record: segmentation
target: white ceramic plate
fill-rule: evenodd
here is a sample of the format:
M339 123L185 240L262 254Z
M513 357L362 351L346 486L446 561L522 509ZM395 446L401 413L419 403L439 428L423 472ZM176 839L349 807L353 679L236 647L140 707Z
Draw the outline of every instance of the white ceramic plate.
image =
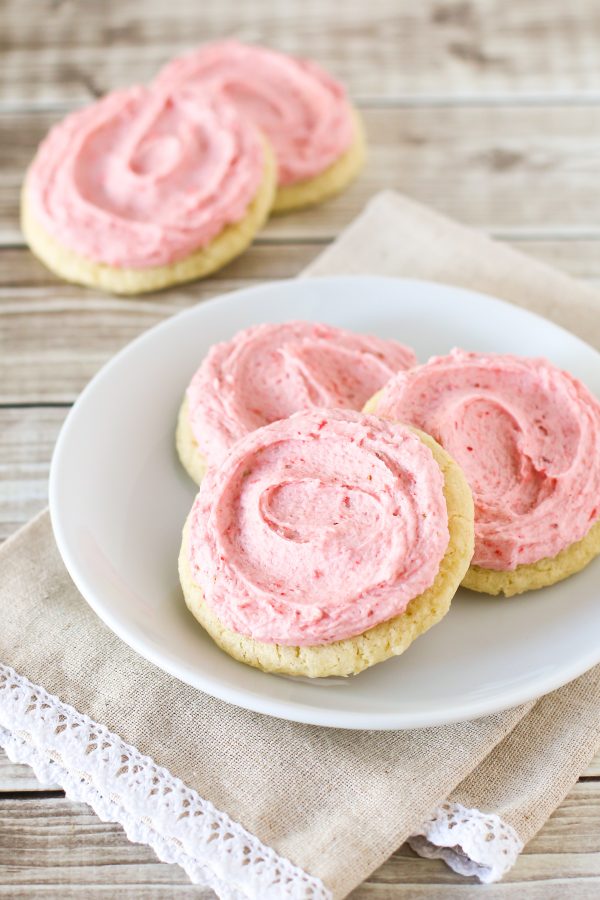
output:
M176 564L182 525L196 492L176 459L173 439L176 416L185 387L210 345L253 323L302 318L399 339L413 346L422 361L455 345L474 350L543 355L576 375L600 396L600 355L575 337L547 321L498 300L440 284L368 277L291 280L250 288L199 305L168 320L138 338L106 365L87 387L68 416L56 446L50 478L50 509L57 543L70 574L84 597L110 628L140 654L183 681L234 704L279 717L320 725L366 729L402 729L466 720L516 705L560 686L600 661L600 560L559 585L505 601L459 590L445 619L398 657L350 679L300 680L264 674L232 660L216 647L186 610L179 587Z

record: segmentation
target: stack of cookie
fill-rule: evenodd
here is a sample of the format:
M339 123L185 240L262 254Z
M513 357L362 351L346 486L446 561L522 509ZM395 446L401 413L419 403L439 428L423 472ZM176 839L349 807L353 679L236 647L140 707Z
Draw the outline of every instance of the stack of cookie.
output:
M343 189L360 170L365 155L361 122L342 86L315 64L261 47L227 41L206 46L167 65L150 86L115 91L94 104L72 114L49 132L27 173L22 198L22 229L32 250L53 272L70 281L123 294L136 294L203 277L221 267L244 250L272 212L282 212L321 202Z
M394 341L368 337L314 323L292 322L253 327L212 348L188 386L178 419L177 446L182 464L201 487L185 525L178 568L187 606L216 642L234 658L266 671L313 677L355 674L406 649L412 641L446 615L459 584L479 592L509 596L548 586L582 569L600 550L600 404L583 384L545 360L456 350L418 366L413 351Z

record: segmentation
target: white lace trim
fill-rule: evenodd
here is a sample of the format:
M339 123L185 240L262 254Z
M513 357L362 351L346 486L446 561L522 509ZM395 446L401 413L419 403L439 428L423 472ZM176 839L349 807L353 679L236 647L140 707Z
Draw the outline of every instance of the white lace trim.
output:
M424 825L420 831L409 839L410 847L421 856L428 858L441 858L453 871L466 876L476 876L482 884L499 881L514 864L523 847L523 843L513 828L504 822L495 814L485 814L474 808L467 808L457 803L448 802L442 805Z
M58 783L70 799L87 803L103 821L113 821L121 824L130 840L151 846L161 861L179 864L193 882L212 888L224 900L330 900L331 895L319 879L310 876L271 849L168 772L115 735L0 663L0 742L13 762L29 763L41 783Z
M180 864L192 882L212 888L224 900L330 900L331 894L320 881L287 861L164 769L100 725L0 663L0 744L14 762L30 764L41 783L60 785L70 799L88 803L102 820L120 823L131 841L148 844L162 861ZM449 802L440 807L409 842L414 851L427 858L442 858L452 870L487 883L499 880L512 866L524 846L515 831L497 816Z

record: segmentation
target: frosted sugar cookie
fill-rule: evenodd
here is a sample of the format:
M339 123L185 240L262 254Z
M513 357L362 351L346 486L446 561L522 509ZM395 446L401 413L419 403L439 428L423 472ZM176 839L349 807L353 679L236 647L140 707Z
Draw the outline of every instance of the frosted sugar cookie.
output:
M179 562L180 577L187 606L219 646L236 659L266 671L313 677L353 674L404 651L413 640L445 616L455 592L468 567L473 547L473 506L469 489L460 468L432 439L402 425L352 411L312 409L260 428L236 443L219 467L208 471L185 526Z
M255 326L240 332L230 341L213 346L190 383L180 412L177 430L177 447L182 463L194 480L199 483L207 464L217 464L234 442L256 428L287 416L296 411L316 406L360 409L368 397L397 371L417 363L413 351L396 341L362 335L323 324L299 321Z
M350 104L343 87L314 62L297 58L263 47L229 40L205 45L187 55L172 61L158 74L157 83L170 88L184 86L197 91L199 97L206 93L221 95L231 101L266 134L274 149L278 167L278 187L273 211L281 212L321 202L342 190L357 174L364 162L365 142L360 117Z
M51 270L67 280L124 294L135 294L205 276L244 251L269 214L275 189L275 163L265 140L250 121L218 97L202 103L182 91L174 93L135 87L109 94L98 102L69 116L52 129L39 148L27 174L22 197L22 228L31 249Z
M581 382L544 360L496 354L480 354L454 350L449 356L431 358L428 363L395 376L366 408L380 415L409 422L431 434L460 463L472 490L475 503L475 551L472 564L462 584L477 591L508 596L555 583L580 570L600 551L600 404Z

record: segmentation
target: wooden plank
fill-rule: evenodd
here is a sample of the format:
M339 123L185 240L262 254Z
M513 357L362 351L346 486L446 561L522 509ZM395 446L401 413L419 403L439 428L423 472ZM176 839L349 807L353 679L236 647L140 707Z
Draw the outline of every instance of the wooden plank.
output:
M529 843L527 847L528 854L561 854L577 853L595 855L599 858L592 865L600 861L600 781L581 781L576 784L565 799L555 811L542 829Z
M560 852L534 853L526 849L513 867L504 877L503 883L495 888L499 897L505 896L505 889L511 897L510 886L519 885L523 891L526 883L534 881L544 882L560 879L564 882L573 879L593 879L595 883L600 884L600 853L583 853L576 850ZM455 885L464 888L477 883L468 879L465 885L465 878L453 872L440 860L428 860L420 858L406 846L388 860L368 879L367 883L394 885L406 884L439 885ZM362 897L359 888L355 896ZM487 894L490 889L486 887L485 894L487 900ZM527 894L523 892L522 897L526 898Z
M40 884L16 889L12 886L0 886L0 897L12 900L71 900L79 900L83 897L87 900L112 900L116 897L120 900L179 900L179 898L199 900L216 900L216 894L208 890L188 884L163 884L145 883L144 879L137 879L137 871L135 867L131 873L131 883L124 885L119 884L117 888L111 883L105 884L90 883L84 885L77 883L73 886L64 883L50 884Z
M260 280L295 276L318 252L321 244L310 243L277 247L275 251L270 245L257 246L209 280L141 299L121 299L68 285L56 279L24 249L6 249L0 253L0 284L8 285L0 288L0 403L47 402L59 403L70 402L104 362L132 338L174 312L210 297L256 283ZM47 388L40 393L43 382Z
M318 254L323 247L324 241L309 241L302 243L287 243L255 242L245 253L203 282L198 283L210 289L211 283L225 281L234 284L245 282L294 277ZM26 247L2 247L0 251L0 284L2 288L42 286L63 284L62 280L50 272ZM597 258L597 245L592 241L588 252L584 247L580 247L580 253L574 252L574 258L585 255L591 267L595 259L600 276L600 262ZM578 247L585 242L577 242ZM558 242L558 248L564 242Z
M339 197L321 206L271 219L260 237L273 241L329 240L351 221L374 193L385 188L397 189L468 223L498 232L505 236L598 238L600 233L596 211L600 206L600 164L596 136L600 131L600 107L577 106L553 107L537 106L529 108L464 107L441 109L430 107L393 109L371 108L363 111L370 144L369 162L357 182ZM18 224L19 191L23 173L41 138L59 115L32 111L0 115L0 243L19 246L22 240Z
M148 848L130 843L117 825L100 822L85 805L73 803L62 798L33 798L25 800L0 800L0 884L15 890L39 891L41 886L73 889L85 886L90 889L111 885L119 891L155 887L186 886L185 875L179 868L158 863ZM581 886L590 891L589 898L600 885L600 783L578 784L536 838L532 841L502 884L485 889L485 895L500 899L517 897L529 900L551 897L555 889L565 890L568 884L570 895ZM438 861L420 859L406 847L402 847L352 895L353 900L439 896L460 898L474 893L475 883L466 882ZM210 897L206 892L189 896Z
M82 301L81 291L77 287L60 286L50 295L47 289L15 289L2 303L0 342L0 403L39 402L63 403L72 401L95 372L119 349L140 333L176 311L227 290L246 285L248 281L232 282L223 281L207 285L203 284L151 298L129 300L105 297L88 293Z
M204 900L215 896L211 891L191 885L181 867L160 863L148 846L129 842L120 826L101 822L88 806L59 798L33 798L22 800L0 799L0 896L18 896L17 889L25 896L74 896L84 889L86 898L107 885L121 896L160 896L159 888L167 890L165 896L192 897ZM73 894L62 893L69 889Z
M592 900L600 895L600 879L594 877L570 878L546 878L535 884L528 880L515 884L500 884L483 886L470 880L460 884L439 884L427 882L415 884L411 883L378 884L370 881L366 882L350 895L348 900L466 900L485 897L485 900L563 900L567 897L571 900ZM438 866L444 866L439 861ZM417 865L422 865L420 860Z
M0 897L12 900L33 900L53 898L57 900L79 900L83 897L87 900L102 900L106 898L122 900L179 900L179 898L199 900L216 900L216 893L189 884L160 884L146 883L136 878L135 868L131 875L131 884L125 885L100 884L92 883L84 886L79 883L74 886L62 883L54 884L42 884L16 889L11 886L6 887L0 886Z
M305 241L299 244L293 241L265 242L259 238L245 253L208 279L190 286L192 293L198 290L210 292L215 284L219 289L221 281L229 282L233 285L293 277L301 273L302 269L314 260L329 242L324 240ZM513 236L508 242L518 250L562 270L575 277L595 284L600 281L600 233L597 238L550 239ZM0 307L4 299L10 299L11 293L7 288L64 286L64 282L48 270L25 246L15 247L0 247ZM157 299L167 301L170 292L156 295ZM86 289L80 289L82 299L91 294Z
M41 789L48 790L61 790L59 785L40 785L31 768L23 764L13 763L9 760L4 751L0 749L0 793L29 792L35 793ZM600 752L581 776L588 777L600 777Z
M60 786L52 784L41 785L30 766L23 764L13 763L9 760L4 751L0 748L0 801L3 793L37 793L41 790L47 791L52 790L61 791Z
M99 368L118 350L140 333L175 312L211 297L274 277L293 276L322 249L322 244L312 243L307 245L256 246L215 278L140 299L117 298L51 280L44 284L37 284L35 279L42 279L44 271L25 250L6 250L0 253L0 272L4 271L6 278L13 265L15 287L0 287L0 403L70 403ZM555 263L595 284L600 278L600 241L543 241L523 240L514 242L517 247L549 263Z
M4 4L2 43L4 55L0 98L6 103L52 104L83 101L118 86L150 80L165 61L202 41L229 36L262 42L292 53L311 54L343 79L351 93L364 98L393 98L443 94L450 97L534 94L551 97L574 91L597 93L600 68L597 45L600 23L600 8L594 3L565 3L560 0L524 0L510 4L497 0L475 3L468 0L422 0L418 3L399 4L396 0L381 0L369 5L360 0L347 0L340 4L258 0L248 3L210 3L199 8L196 0L179 0L175 9L159 0L148 0L142 6L134 0L114 0L86 5L84 16L77 3L48 0L9 0Z
M47 505L47 486L50 460L56 437L68 410L41 408L31 409L0 409L0 539L4 539ZM0 767L0 784L4 774Z
M585 773L582 773L587 777L596 777L600 778L600 748L599 751L591 762L587 769Z

